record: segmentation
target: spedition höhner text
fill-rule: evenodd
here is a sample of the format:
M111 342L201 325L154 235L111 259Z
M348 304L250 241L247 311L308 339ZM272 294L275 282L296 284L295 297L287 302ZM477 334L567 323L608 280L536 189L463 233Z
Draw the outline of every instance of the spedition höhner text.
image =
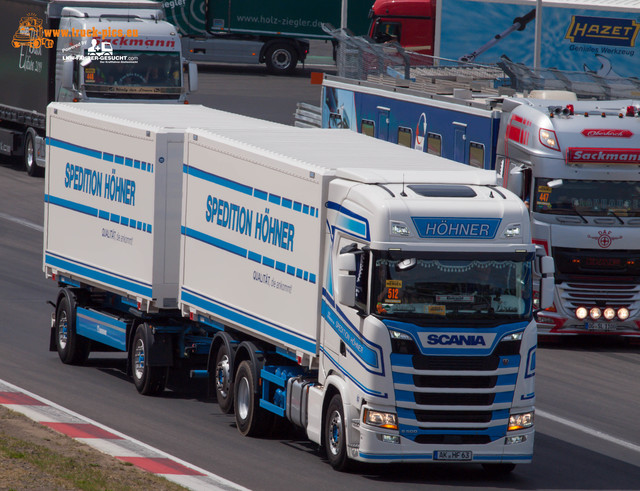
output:
M293 246L295 231L294 225L290 223L271 216L269 209L265 209L264 213L258 212L216 197L209 195L207 198L205 215L206 221L231 230L254 238L293 252Z
M115 169L109 174L104 173L88 168L68 163L67 162L65 170L65 187L71 189L95 196L132 206L135 206L135 197L136 185L135 181L115 175Z

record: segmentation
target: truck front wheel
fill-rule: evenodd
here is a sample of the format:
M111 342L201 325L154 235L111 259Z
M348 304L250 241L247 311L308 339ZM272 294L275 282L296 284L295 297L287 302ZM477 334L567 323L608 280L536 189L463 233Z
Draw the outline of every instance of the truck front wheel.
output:
M90 340L76 334L76 326L75 302L70 294L64 294L60 300L56 310L55 333L55 338L57 351L62 362L66 364L82 364L86 361L90 353Z
M332 398L327 409L324 427L324 442L327 459L334 469L341 471L347 470L350 462L347 456L344 410L340 394L336 394Z
M233 394L234 388L231 381L232 377L231 357L226 344L221 342L216 355L215 378L216 395L218 404L223 413L228 414L233 410Z
M257 383L254 377L251 362L247 360L241 362L236 373L234 385L234 394L235 418L237 427L241 434L245 436L260 436L265 434L271 426L273 421L270 413L259 406L259 399L256 393Z
M131 356L131 366L135 386L139 393L143 395L156 395L164 390L166 381L166 376L167 368L160 366L150 366L148 358L149 354L148 337L146 332L147 328L146 324L142 324L137 327L133 342Z
M280 44L275 44L268 48L265 61L269 71L276 74L290 74L295 70L298 59L298 55L293 45L289 44L279 43Z

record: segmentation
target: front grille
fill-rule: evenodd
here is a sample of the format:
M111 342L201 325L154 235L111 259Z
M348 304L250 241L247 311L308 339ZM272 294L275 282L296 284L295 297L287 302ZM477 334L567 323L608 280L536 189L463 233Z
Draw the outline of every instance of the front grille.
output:
M413 375L414 383L416 387L427 388L427 387L434 388L494 388L497 381L498 376L439 376Z
M416 403L421 405L442 406L489 406L493 404L496 395L492 393L483 394L467 393L422 393L416 392L414 395Z
M458 411L454 412L450 411L439 411L417 410L415 412L417 421L421 423L487 423L491 421L492 415L492 411Z
M492 371L497 369L499 365L500 359L499 355L493 354L485 357L477 356L429 356L420 354L413 356L413 368L420 370L439 370L462 371Z
M610 306L614 308L625 307L632 309L640 300L640 285L632 284L615 284L595 283L572 281L557 283L559 295L565 307L571 309L586 305L590 306L595 305Z

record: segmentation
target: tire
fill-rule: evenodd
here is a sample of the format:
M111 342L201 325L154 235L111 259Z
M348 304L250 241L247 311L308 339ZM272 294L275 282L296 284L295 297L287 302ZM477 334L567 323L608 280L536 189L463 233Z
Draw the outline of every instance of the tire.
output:
M65 364L79 365L85 363L90 353L90 340L76 334L76 312L75 303L70 295L64 294L60 300L56 310L55 333L55 341L58 354L61 360Z
M324 426L324 444L327 458L332 467L336 470L340 471L344 471L348 469L350 465L350 461L347 456L346 435L346 430L344 412L341 396L337 393L331 400L327 409Z
M167 368L160 366L150 366L148 362L149 352L147 344L147 337L145 332L147 328L146 324L142 324L137 327L131 349L131 369L134 382L136 388L140 394L150 396L159 394L164 390L166 382Z
M232 381L232 370L230 353L228 351L228 346L222 342L216 353L215 372L215 385L217 402L222 412L228 414L232 412L233 408L233 403L234 387Z
M35 143L34 134L30 131L25 132L24 153L24 164L26 172L32 177L36 177L40 176L42 172L40 167L37 165L36 160Z
M259 406L259 399L255 391L257 381L254 379L251 362L247 360L241 362L235 375L234 388L234 396L235 418L237 427L241 434L245 436L261 436L267 433L271 427L273 420L271 414Z
M275 74L290 74L295 70L298 59L298 55L293 44L277 43L268 48L265 61L269 71Z
M509 463L503 463L499 464L482 464L485 471L490 475L495 477L507 475L511 473L515 468L517 464Z

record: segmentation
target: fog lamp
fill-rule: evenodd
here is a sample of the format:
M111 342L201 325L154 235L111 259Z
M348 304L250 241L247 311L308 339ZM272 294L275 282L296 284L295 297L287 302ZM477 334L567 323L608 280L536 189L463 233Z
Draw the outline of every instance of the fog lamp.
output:
M624 307L621 307L623 308L618 309L617 315L620 320L624 321L628 319L630 314L628 309Z
M588 314L588 310L584 307L581 306L576 309L575 314L577 319L582 320L586 318Z

